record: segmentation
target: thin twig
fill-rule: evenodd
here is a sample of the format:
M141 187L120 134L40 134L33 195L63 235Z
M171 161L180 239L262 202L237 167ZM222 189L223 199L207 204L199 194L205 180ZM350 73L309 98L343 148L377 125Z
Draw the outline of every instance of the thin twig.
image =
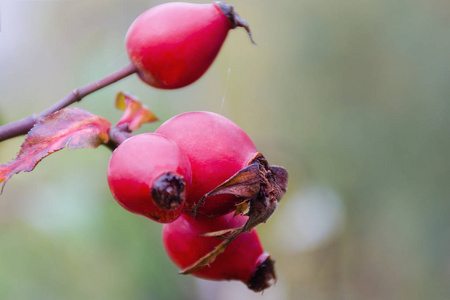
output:
M49 115L80 100L84 97L100 89L118 81L136 72L137 70L133 64L129 64L129 65L114 73L94 82L74 90L66 96L39 114L34 114L20 120L0 126L0 142L11 138L25 134L38 122Z

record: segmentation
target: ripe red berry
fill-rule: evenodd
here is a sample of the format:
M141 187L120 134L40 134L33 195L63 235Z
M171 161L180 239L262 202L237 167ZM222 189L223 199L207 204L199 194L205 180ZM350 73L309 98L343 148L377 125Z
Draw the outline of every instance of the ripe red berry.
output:
M119 145L112 154L109 164L107 174L109 186L114 197L121 206L134 213L142 215L162 223L171 222L181 214L185 201L185 185L191 183L191 169L188 159L175 143L166 137L152 133L145 133L131 137Z
M227 246L225 250L211 263L191 274L197 277L212 280L239 280L243 282L251 289L255 291L261 291L269 287L276 278L274 267L274 261L270 258L269 254L265 253L255 229L250 232L247 232L240 235ZM214 237L206 237L201 235L212 231L216 231L238 227L242 226L248 218L241 215L233 217L233 213L231 213L220 217L214 218L197 219L187 215L182 215L176 220L169 224L164 224L162 233L163 243L167 253L172 261L181 269L188 267L197 261L221 243L221 239Z
M192 170L192 183L187 185L186 211L201 200L204 195L214 189L246 166L259 154L254 144L245 132L230 120L218 114L209 112L189 112L175 116L161 125L156 132L173 140L187 156L190 162ZM216 195L208 198L197 210L198 216L217 216L225 214L235 209L235 205L242 200L232 195Z
M136 66L140 78L149 85L159 88L166 89L180 88L193 82L202 76L213 62L226 38L228 31L238 26L245 27L250 34L248 24L235 13L232 6L221 1L217 1L212 4L195 4L179 2L165 3L149 9L138 17L129 28L126 38L126 48L131 61Z

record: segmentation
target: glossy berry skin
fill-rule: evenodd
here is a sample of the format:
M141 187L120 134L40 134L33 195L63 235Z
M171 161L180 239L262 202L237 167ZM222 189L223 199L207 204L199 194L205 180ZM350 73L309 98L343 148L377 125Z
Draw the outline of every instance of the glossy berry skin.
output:
M187 156L190 162L192 171L192 184L187 184L186 214L193 205L198 203L203 196L221 184L250 163L259 153L248 135L232 121L216 113L200 111L180 114L168 120L159 127L156 132L173 140ZM231 195L216 195L207 198L203 204L198 207L197 217L211 217L223 215L235 209L235 205L243 200Z
M240 235L228 245L228 246L212 263L191 274L197 277L210 280L239 280L243 282L251 289L255 291L260 291L270 286L272 282L276 277L273 267L274 261L270 258L269 254L265 253L255 229L250 232L247 232ZM187 267L194 263L223 241L216 237L205 237L199 235L211 232L238 227L243 225L248 218L241 215L233 217L233 213L231 213L220 217L212 218L197 219L188 215L182 215L175 221L169 224L164 224L162 232L162 237L164 246L168 255L175 265L182 269Z
M171 222L181 214L185 201L185 185L191 183L191 169L188 159L175 143L166 137L152 133L144 133L132 137L126 140L115 149L110 159L108 167L107 176L110 189L114 197L121 206L133 213L145 216L151 219L162 223Z
M140 78L148 84L154 87L164 89L174 89L183 87L192 83L202 76L213 62L226 38L228 31L233 28L233 24L216 4L195 4L180 2L170 2L153 7L142 14L132 23L126 36L126 48L131 62L137 67Z

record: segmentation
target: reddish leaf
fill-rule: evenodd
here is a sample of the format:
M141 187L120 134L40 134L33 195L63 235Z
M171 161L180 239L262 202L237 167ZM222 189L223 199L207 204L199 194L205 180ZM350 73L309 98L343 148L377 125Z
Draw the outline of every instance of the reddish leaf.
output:
M12 161L6 164L0 165L0 183L3 182L2 189L11 176L22 171L28 172L32 171L41 160L52 153L62 149L67 146L69 149L82 148L95 148L108 141L108 131L111 125L108 121L79 108L71 107L62 109L50 115L35 125L28 133L17 157Z
M117 108L124 111L124 113L117 125L128 124L128 128L131 132L137 129L144 123L148 123L153 122L159 119L144 105L134 96L130 94L123 92L119 92L116 97L116 101L115 103Z

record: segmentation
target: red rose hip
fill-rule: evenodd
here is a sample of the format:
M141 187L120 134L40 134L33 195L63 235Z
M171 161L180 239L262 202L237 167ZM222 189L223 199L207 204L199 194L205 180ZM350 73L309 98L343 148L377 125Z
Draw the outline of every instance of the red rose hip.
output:
M126 48L131 62L135 65L142 80L153 87L164 89L171 89L180 88L190 84L202 76L213 62L226 38L228 31L238 26L245 27L250 34L248 24L235 13L233 7L221 1L217 1L211 4L196 4L180 2L165 3L151 8L139 16L131 25L126 36Z
M201 200L203 196L224 182L249 164L259 154L254 144L245 132L230 120L216 113L200 111L184 113L171 118L159 127L156 132L173 140L187 156L190 162L192 171L192 183L187 185L186 212ZM215 195L208 198L197 210L197 217L210 217L222 215L236 209L236 204L243 200L233 195Z
M243 282L251 289L258 292L270 287L272 283L276 278L274 267L274 261L270 258L269 254L265 253L255 229L250 232L247 232L240 235L229 244L222 253L218 255L214 261L206 266L192 273L196 277L212 280L239 280ZM162 234L163 241L166 251L173 262L181 269L186 268L200 259L214 248L220 244L222 240L215 237L208 237L200 235L213 231L224 230L241 226L246 222L247 218L241 215L234 216L232 213L217 218L197 219L187 215L183 215L173 222L169 224L164 224Z
M191 169L188 159L175 143L166 137L152 133L145 133L131 137L119 145L112 154L108 167L107 176L110 189L114 197L120 205L131 212L145 216L151 219L162 223L171 222L179 216L183 209L186 195L184 186L191 183Z

